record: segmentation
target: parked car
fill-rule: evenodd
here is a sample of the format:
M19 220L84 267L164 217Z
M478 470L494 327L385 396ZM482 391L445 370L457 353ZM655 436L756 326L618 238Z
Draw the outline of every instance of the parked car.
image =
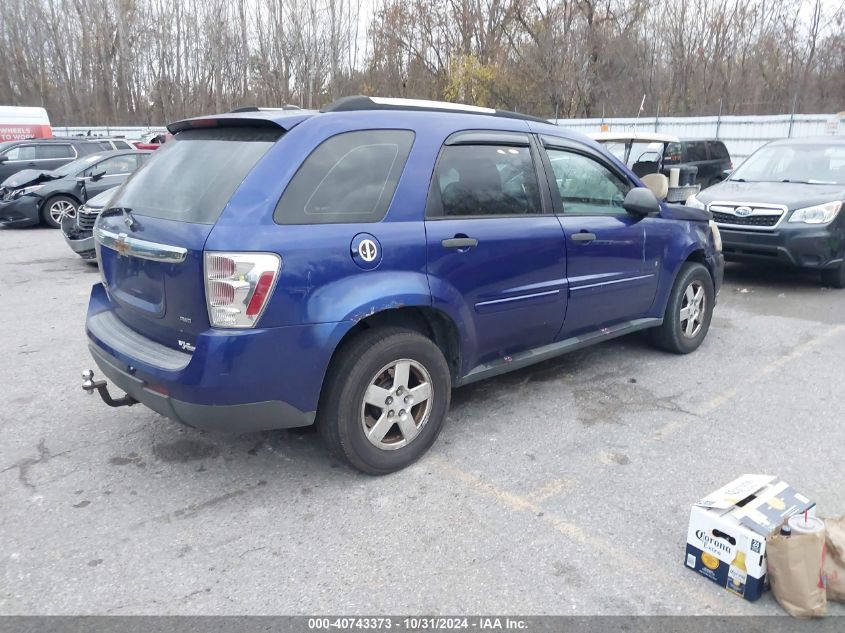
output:
M122 183L144 163L149 153L135 150L120 150L92 154L52 171L30 169L19 172L0 183L0 225L11 226L27 226L42 223L58 229L65 217L74 217L79 205L85 200Z
M104 147L96 142L71 138L60 138L55 137L47 139L31 139L16 141L9 141L0 143L0 183L19 171L30 169L31 170L48 171L56 169L73 161L80 157L102 151Z
M148 138L135 143L135 148L143 150L156 150L163 144L173 136L169 133L159 133L153 135Z
M722 233L725 257L730 260L759 262L769 264L777 263L820 271L824 283L835 288L845 288L845 213L841 212L845 199L845 138L829 136L820 138L786 139L772 142L757 150L731 174L727 180L704 191L688 200L687 205L709 210Z
M590 140L538 119L489 109L436 102L350 97L318 111L255 111L188 119L168 126L175 137L117 192L94 225L95 243L104 281L92 289L87 320L88 346L101 372L128 395L113 400L105 383L86 370L83 387L115 406L138 403L191 426L237 432L317 425L331 450L354 466L374 475L408 466L433 444L447 413L451 389L625 334L649 328L656 345L678 354L696 350L707 334L723 271L717 231L704 211L661 203L627 167Z
M94 225L99 214L115 194L118 188L114 187L106 190L90 198L81 205L74 216L67 216L62 220L61 227L65 240L69 247L84 260L93 264L97 263L93 234Z
M603 144L615 155L622 160L640 177L653 173L661 173L668 177L670 168L676 167L682 170L691 167L696 167L695 184L702 188L709 187L724 179L724 171L734 169L729 153L723 142L718 140L682 140L672 135L653 133L631 132L603 132L590 135L594 139Z
M47 111L41 107L0 106L0 142L23 140L33 138L50 138L52 134L52 129Z

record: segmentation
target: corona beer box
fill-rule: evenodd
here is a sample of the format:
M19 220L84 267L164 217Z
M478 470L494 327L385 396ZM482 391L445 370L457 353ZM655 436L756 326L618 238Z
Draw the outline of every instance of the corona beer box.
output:
M767 585L765 552L766 538L781 526L789 516L807 511L813 514L815 503L775 476L746 474L695 503L692 507L687 540L685 565L745 599L752 601L760 597Z

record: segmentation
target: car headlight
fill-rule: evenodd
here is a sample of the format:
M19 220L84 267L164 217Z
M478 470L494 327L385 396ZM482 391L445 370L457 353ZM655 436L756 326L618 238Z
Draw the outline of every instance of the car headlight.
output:
M795 210L789 219L789 223L825 224L832 221L836 217L843 205L842 201L835 201L827 203Z
M704 210L706 209L706 205L702 202L693 194L686 199L686 206L692 208Z
M722 241L720 231L716 223L711 219L709 222L709 224L713 237L716 250L720 252L722 251Z
M34 186L25 187L16 191L14 195L16 197L20 197L34 192L44 187L44 185L32 185Z

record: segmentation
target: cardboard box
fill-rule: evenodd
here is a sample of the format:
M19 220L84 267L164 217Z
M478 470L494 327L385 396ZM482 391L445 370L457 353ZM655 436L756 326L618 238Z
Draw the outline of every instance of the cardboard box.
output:
M767 585L765 550L767 537L778 529L789 516L807 511L814 515L815 503L775 476L746 474L708 495L692 506L688 531L685 565L743 598L752 601L760 597Z

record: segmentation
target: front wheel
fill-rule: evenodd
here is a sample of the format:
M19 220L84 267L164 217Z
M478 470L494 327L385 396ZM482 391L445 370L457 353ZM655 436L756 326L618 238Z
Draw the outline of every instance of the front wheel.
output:
M698 348L705 338L710 326L715 300L715 293L712 278L707 268L700 263L688 262L682 266L675 281L664 316L663 324L651 331L652 342L659 348L678 354L690 353Z
M365 473L379 475L397 471L411 464L426 452L437 438L448 410L451 394L451 377L448 365L440 349L429 339L413 331L397 328L367 330L339 351L329 371L319 409L317 423L324 440L334 454Z
M63 221L67 218L75 218L78 206L78 202L69 196L64 196L60 195L49 198L44 204L41 212L42 218L45 224L53 228L60 228Z

